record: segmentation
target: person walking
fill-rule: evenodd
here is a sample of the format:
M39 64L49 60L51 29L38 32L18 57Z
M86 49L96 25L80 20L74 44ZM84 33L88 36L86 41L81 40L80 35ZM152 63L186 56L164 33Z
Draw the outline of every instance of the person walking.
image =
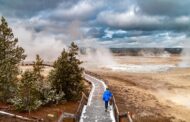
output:
M106 89L103 94L103 100L105 103L105 112L107 112L108 108L108 104L112 96L112 94L109 89L110 88L106 88Z

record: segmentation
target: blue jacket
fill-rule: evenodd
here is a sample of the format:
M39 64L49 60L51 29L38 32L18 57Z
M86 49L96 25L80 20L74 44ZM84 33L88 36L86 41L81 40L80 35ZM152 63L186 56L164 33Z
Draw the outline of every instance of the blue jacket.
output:
M111 99L112 95L112 93L108 90L106 90L103 94L103 100L105 101L109 101Z

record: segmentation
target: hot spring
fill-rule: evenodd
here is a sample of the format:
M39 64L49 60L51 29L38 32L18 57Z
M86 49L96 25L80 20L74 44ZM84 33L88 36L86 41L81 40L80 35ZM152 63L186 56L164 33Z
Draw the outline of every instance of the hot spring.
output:
M101 68L106 68L111 70L114 71L120 71L138 73L144 73L159 72L163 72L175 67L176 67L175 65L167 64L120 64L116 65L108 65Z

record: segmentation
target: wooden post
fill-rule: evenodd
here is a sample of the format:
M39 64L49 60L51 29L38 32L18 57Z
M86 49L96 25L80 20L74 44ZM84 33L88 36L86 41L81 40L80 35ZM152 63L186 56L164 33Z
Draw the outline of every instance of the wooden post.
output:
M121 122L122 118L119 116L118 122Z
M0 114L8 116L13 117L24 120L29 121L36 121L36 120L25 117L18 115L6 112L2 111L0 111Z
M127 115L129 122L133 122L130 112L128 112Z

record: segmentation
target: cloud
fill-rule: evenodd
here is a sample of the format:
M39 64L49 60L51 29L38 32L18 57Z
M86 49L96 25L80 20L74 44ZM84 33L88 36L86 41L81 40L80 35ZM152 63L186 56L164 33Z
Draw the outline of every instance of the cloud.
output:
M3 14L3 15L7 16L11 16L18 17L27 18L33 16L39 12L45 10L50 10L55 8L59 4L61 3L59 2L65 2L63 3L67 4L71 3L71 1L73 2L73 0L66 0L62 1L64 0L0 0L0 9Z
M122 48L129 47L127 48L138 47L149 47L147 48L154 47L162 47L160 48L167 47L173 48L176 47L184 47L184 45L183 43L188 41L190 38L185 35L186 34L181 33L167 32L168 31L164 32L160 31L161 32L154 32L151 34L146 35L140 34L137 36L132 36L130 37L126 36L122 38L114 38L113 40L107 39L109 40L100 41L101 44L107 47L117 47Z
M26 0L0 0L0 14L6 17L14 31L15 35L19 37L21 46L25 48L27 53L30 55L30 51L32 51L35 46L35 53L42 53L51 50L51 45L57 46L57 48L52 48L52 54L50 54L49 58L53 56L53 52L57 53L72 41L79 41L86 40L91 38L97 40L101 44L107 47L138 47L142 46L153 47L161 46L172 47L179 47L183 41L188 41L190 36L190 10L189 6L190 4L189 0L180 1L178 0L128 0L120 0L116 2L113 0L58 0L34 0L30 1ZM82 46L83 46L83 43L78 43ZM41 45L37 45L39 41Z
M128 11L120 13L116 12L109 11L105 11L105 12L100 13L98 17L97 18L98 21L102 23L107 24L109 26L122 29L129 29L133 30L138 29L143 29L144 26L144 29L148 27L152 27L152 24L154 27L160 25L160 23L159 18L152 18L147 16L137 15L133 12L135 11Z
M94 15L97 5L86 1L81 1L71 7L69 8L64 8L62 4L57 8L56 9L56 10L51 13L50 17L61 18L63 18L65 20L78 20L91 18Z
M36 15L37 14L42 11L51 11L55 9L58 5L62 4L62 7L67 8L68 8L77 3L78 0L0 0L0 11L4 14L2 15L9 16L20 17L24 18L28 18Z
M145 14L151 15L168 16L172 17L181 16L189 16L190 14L189 5L190 7L190 1L188 0L178 1L180 0L155 0L157 1L153 0L136 0L136 2L140 8Z
M103 28L98 28L95 27L91 28L87 31L85 35L86 35L86 37L98 38L102 38L105 34L105 29Z
M128 10L124 12L117 12L109 11L105 11L99 14L99 15L97 18L98 21L114 28L120 29L131 30L142 30L146 31L159 30L189 30L190 28L190 16L182 16L174 18L170 18L166 16L152 16L141 14L137 11L139 11L139 8L134 6L130 6L132 7Z

